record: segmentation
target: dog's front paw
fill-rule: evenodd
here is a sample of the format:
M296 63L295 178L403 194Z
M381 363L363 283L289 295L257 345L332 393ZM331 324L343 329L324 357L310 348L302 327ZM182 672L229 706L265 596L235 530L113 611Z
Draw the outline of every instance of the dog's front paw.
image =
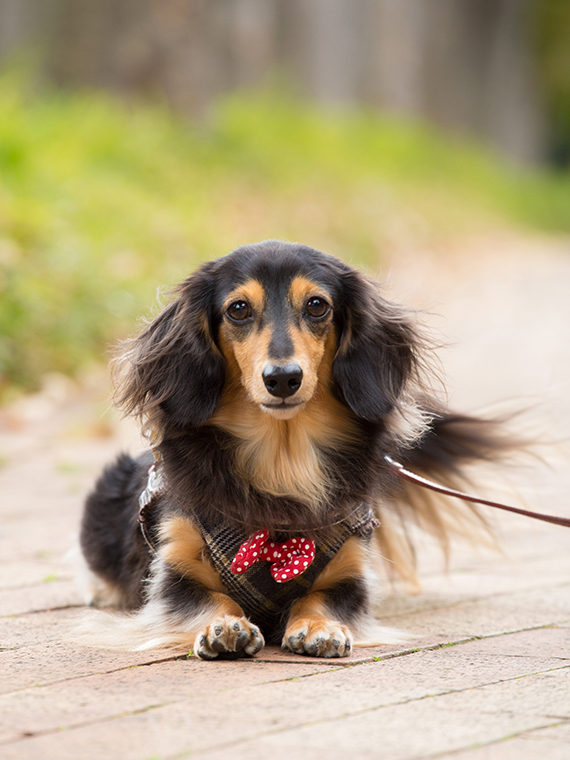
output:
M196 638L193 651L199 658L211 660L217 658L228 659L243 656L254 656L264 645L264 639L258 627L249 622L246 617L238 617L230 615L225 615L216 618L200 632Z
M282 643L282 649L288 649L294 653L329 658L349 656L352 646L352 638L349 629L337 622L324 619L307 619L297 620L287 627Z

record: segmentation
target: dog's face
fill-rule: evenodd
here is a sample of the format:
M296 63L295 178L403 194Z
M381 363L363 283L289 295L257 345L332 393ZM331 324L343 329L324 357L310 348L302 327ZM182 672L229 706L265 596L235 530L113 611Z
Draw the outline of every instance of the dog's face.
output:
M185 426L203 424L214 414L224 394L239 386L260 410L282 421L296 416L323 386L360 419L380 423L398 403L403 388L414 367L418 340L407 313L381 297L378 287L342 261L302 245L269 241L242 248L205 265L177 288L177 297L135 341L127 358L130 368L119 402L126 408L163 425Z
M327 344L336 344L333 327L334 298L325 284L304 273L262 271L234 287L224 298L221 310L222 316L218 336L218 343L227 363L229 382L237 380L245 387L248 397L264 411L279 419L289 419L296 415L314 395L319 381L319 372Z

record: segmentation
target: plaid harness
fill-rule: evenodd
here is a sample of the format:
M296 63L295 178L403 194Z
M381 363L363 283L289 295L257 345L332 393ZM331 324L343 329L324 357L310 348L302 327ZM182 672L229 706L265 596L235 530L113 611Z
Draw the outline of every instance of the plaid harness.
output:
M308 592L319 574L334 557L348 538L354 535L369 539L378 522L367 503L362 503L354 510L353 514L330 527L316 541L315 559L302 574L284 583L276 582L271 573L269 563L262 561L252 566L244 575L233 574L230 569L233 558L248 536L238 530L226 526L210 525L194 515L207 547L213 564L230 596L242 607L247 617L264 629L273 629L288 611L292 604Z
M229 596L241 606L246 616L266 631L273 630L278 626L294 602L306 594L324 568L334 557L348 538L355 535L368 540L379 523L369 505L362 501L349 516L319 531L314 560L303 573L284 583L276 582L271 573L269 563L264 561L256 563L245 574L233 574L230 569L232 562L242 543L249 537L240 530L205 519L193 512L192 516L201 533L213 564ZM153 548L147 529L148 511L165 490L163 479L154 466L150 468L148 483L140 498L141 509L139 519L147 543ZM276 535L274 540L281 541L289 537Z

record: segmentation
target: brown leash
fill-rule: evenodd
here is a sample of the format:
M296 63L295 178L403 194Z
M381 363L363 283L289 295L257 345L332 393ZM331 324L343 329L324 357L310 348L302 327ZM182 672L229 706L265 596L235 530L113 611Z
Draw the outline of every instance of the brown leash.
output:
M542 514L506 505L501 503L483 499L443 486L407 470L401 463L397 462L387 455L383 458L394 470L399 476L418 485L431 490L472 502L485 505L516 513L524 516L567 527L570 527L570 518L566 518Z

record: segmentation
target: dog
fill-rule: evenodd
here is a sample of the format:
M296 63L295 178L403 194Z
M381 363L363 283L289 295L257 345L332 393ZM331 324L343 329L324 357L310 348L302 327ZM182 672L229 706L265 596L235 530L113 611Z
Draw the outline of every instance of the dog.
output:
M133 648L179 646L205 660L256 655L267 641L301 655L345 658L355 645L390 642L389 631L374 631L372 608L378 585L377 563L383 560L404 579L414 582L413 547L406 528L416 523L438 537L445 551L453 531L472 537L485 525L477 510L422 494L416 486L400 482L386 456L450 485L459 483L470 463L492 459L508 448L508 439L497 422L449 412L435 398L430 360L433 350L413 312L384 299L381 286L344 262L305 245L268 241L243 247L204 265L178 286L169 305L125 348L116 365L117 405L140 420L152 447L136 459L124 454L105 470L86 501L79 539L89 578L88 602L95 606L114 606L130 614L110 617L111 644Z

